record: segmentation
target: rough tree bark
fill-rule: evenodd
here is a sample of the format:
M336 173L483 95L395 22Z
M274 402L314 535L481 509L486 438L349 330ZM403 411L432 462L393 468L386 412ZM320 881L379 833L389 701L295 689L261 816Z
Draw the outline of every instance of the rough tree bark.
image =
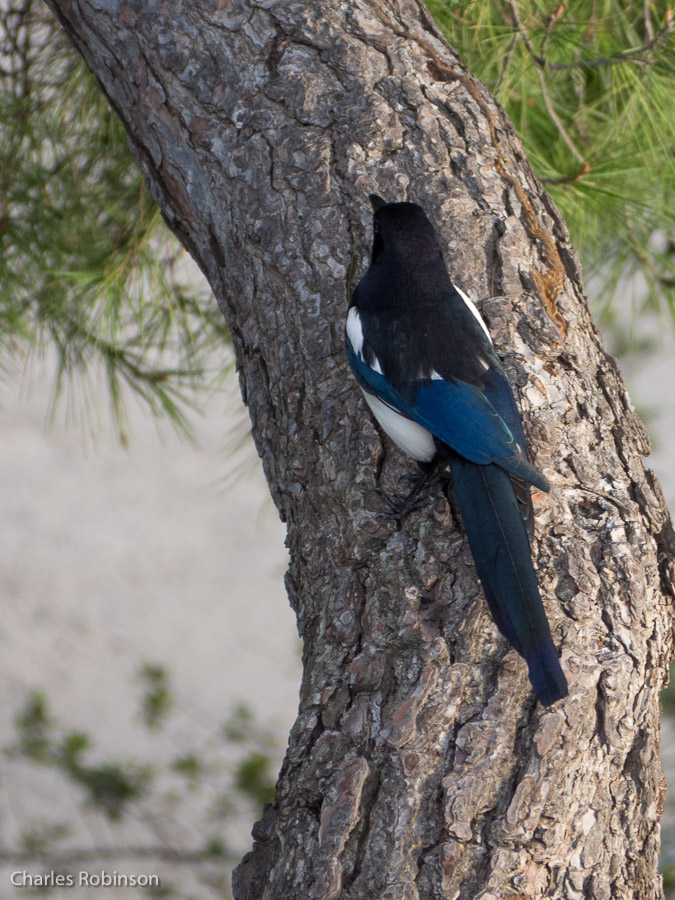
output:
M288 528L288 590L304 643L304 671L299 710L275 796L254 831L255 846L234 875L237 900L472 898L662 898L657 866L658 824L664 789L659 759L659 699L670 654L673 532L660 489L640 458L649 448L615 363L603 350L583 295L580 269L562 220L525 159L511 124L484 86L471 77L416 0L261 0L173 0L49 0L128 129L131 146L169 223L201 265L231 326L243 392L272 495ZM481 306L516 388L535 460L554 486L550 496L537 496L537 566L548 614L570 684L570 698L546 712L534 702L524 663L505 644L490 620L453 504L441 491L398 532L377 518L376 485L395 492L398 478L409 466L374 428L343 358L343 322L352 261L358 278L367 260L372 189L388 198L420 201L442 233L449 272Z

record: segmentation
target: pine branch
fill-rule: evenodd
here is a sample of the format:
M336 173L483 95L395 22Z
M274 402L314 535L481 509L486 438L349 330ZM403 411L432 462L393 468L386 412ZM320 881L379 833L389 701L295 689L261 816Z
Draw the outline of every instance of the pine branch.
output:
M663 286L669 288L675 288L675 276L666 275L657 268L649 255L641 250L637 242L633 242L631 246L634 255L645 268L654 281Z
M585 161L577 173L558 177L560 178L541 178L542 183L553 185L562 185L575 183L580 181L591 169L590 165Z
M621 51L606 57L588 60L579 60L573 63L566 64L549 62L545 57L544 49L547 36L542 43L542 48L539 54L535 52L531 42L527 44L535 62L540 66L551 70L562 71L567 71L611 65L618 62L632 62L644 64L642 57L666 42L673 29L673 12L669 7L666 12L665 23L656 35L653 34L647 11L646 28L650 36L648 41L638 49L627 51ZM517 14L517 3L513 0L508 0L511 10ZM518 29L522 28L522 23L518 15ZM645 5L648 9L649 1L645 0Z
M530 37L522 21L516 0L507 0L513 18L514 24L531 56L536 65L535 66L540 83L542 95L549 117L556 127L563 141L576 159L586 171L591 170L589 165L570 137L555 109L549 93L544 73L546 65L544 58L536 52ZM549 28L551 30L562 14L562 7L559 7L550 19Z
M549 94L544 72L541 67L537 66L537 72L545 105L549 116L555 125L562 139L575 158L581 165L584 173L590 170L590 166L584 157L578 149L567 132L561 120L556 112Z
M645 30L649 43L654 41L654 34L651 22L650 12L651 0L644 0L644 8Z
M564 12L564 6L560 5L549 17L549 19L545 33L541 43L540 54L543 59L546 55L546 48L548 41L552 34L556 24L561 18Z
M521 36L525 45L533 58L536 60L539 55L537 54L528 32L525 27L520 16L520 12L518 7L517 0L506 0L508 6L511 12L512 19L517 30Z

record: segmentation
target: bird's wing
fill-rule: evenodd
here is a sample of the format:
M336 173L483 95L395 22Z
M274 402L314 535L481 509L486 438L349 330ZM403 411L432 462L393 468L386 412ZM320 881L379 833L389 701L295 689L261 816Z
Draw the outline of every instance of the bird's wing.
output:
M524 436L513 397L505 376L491 368L487 387L483 388L456 378L445 379L437 375L407 385L405 391L396 389L383 373L381 361L376 358L373 365L366 364L363 353L357 352L348 339L347 344L349 361L362 388L430 431L438 440L446 444L467 460L481 464L496 463L510 473L547 492L549 486L545 478L527 459Z

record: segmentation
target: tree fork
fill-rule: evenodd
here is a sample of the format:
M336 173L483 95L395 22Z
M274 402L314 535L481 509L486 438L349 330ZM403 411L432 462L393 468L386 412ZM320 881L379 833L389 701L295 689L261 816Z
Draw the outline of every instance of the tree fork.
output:
M288 590L305 646L300 708L272 804L254 830L255 845L234 874L236 900L495 898L662 898L657 870L658 826L664 791L659 757L659 699L671 650L674 534L658 483L640 459L650 448L614 361L603 350L583 293L579 267L564 224L524 157L511 124L484 86L471 77L416 0L337 2L203 0L158 4L140 0L48 0L126 126L132 149L167 220L204 270L231 328L243 393L272 495L289 532ZM397 531L377 518L376 486L393 491L406 463L371 423L343 357L343 324L351 259L367 264L370 192L420 202L442 234L450 274L481 306L518 395L535 462L552 482L552 493L537 499L537 567L546 608L569 681L570 697L547 712L535 703L524 664L498 634L488 614L459 522L443 492Z

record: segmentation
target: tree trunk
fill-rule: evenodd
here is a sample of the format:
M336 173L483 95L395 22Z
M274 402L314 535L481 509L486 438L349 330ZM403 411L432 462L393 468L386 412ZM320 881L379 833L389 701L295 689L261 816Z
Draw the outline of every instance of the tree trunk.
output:
M305 647L300 707L273 803L254 829L255 845L234 874L237 900L472 898L661 898L657 862L663 781L659 758L659 698L670 659L673 531L658 484L640 460L649 447L614 360L605 354L589 314L576 255L554 204L535 177L507 118L485 88L466 71L417 1L177 0L49 0L128 129L131 146L168 221L203 268L231 327L244 397L273 498L287 527L291 561L286 583ZM524 663L499 635L488 613L452 499L439 490L427 507L412 514L399 532L378 517L377 486L392 493L409 465L375 428L342 355L347 292L367 264L370 228L369 193L420 202L442 234L450 276L481 305L519 399L534 460L553 484L550 496L537 495L536 561L543 597L571 690L568 698L547 711L535 702Z

